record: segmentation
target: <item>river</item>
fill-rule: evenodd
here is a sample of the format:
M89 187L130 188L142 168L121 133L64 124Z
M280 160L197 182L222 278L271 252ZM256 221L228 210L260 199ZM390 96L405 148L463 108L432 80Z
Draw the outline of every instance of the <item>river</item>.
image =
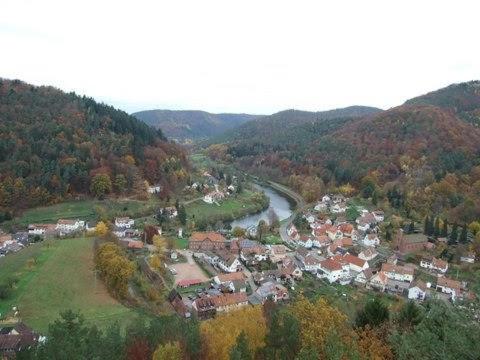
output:
M253 184L259 191L263 191L270 199L269 208L259 213L254 214L246 216L242 218L234 220L231 224L232 228L238 226L238 227L247 228L253 225L258 225L258 222L263 219L268 222L268 212L271 207L279 217L280 221L286 219L291 216L292 212L292 205L288 198L284 196L270 187L257 184Z

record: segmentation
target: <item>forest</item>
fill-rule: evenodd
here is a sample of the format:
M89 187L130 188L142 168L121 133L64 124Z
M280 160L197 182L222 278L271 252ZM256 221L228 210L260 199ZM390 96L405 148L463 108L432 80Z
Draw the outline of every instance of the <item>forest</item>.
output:
M12 212L31 207L49 204L84 195L102 197L112 193L119 195L145 193L146 183L162 185L165 192L171 191L173 186L185 180L189 171L185 151L179 146L167 141L161 131L153 129L124 112L84 96L79 96L74 93L65 93L52 87L37 87L15 80L0 79L0 217L11 216Z
M401 106L382 112L376 112L356 117L320 118L309 121L298 121L298 114L292 113L289 120L283 115L278 122L265 123L265 128L257 120L258 134L268 131L269 135L262 139L256 136L232 136L227 143L220 140L207 149L209 156L238 164L243 168L260 176L276 180L293 186L310 201L315 200L315 192L333 190L361 193L369 198L375 193L375 198L388 200L393 207L400 207L408 213L415 210L420 217L429 214L438 214L460 222L469 222L480 217L480 130L475 124L479 118L480 104L480 82L470 82L451 86L412 100ZM393 192L399 196L393 201L387 196Z

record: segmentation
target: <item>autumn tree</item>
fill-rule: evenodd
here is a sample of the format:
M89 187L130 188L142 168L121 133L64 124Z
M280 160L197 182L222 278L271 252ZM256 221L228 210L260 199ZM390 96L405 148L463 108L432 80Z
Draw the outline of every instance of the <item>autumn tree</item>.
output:
M480 232L480 222L476 221L472 221L468 226L468 228L473 235L475 236L476 234Z
M103 221L99 221L95 227L95 234L98 236L102 236L106 235L108 231L108 227L107 226Z
M262 242L268 231L268 227L266 222L263 219L259 221L257 228L257 237L260 242Z
M367 326L357 330L358 339L357 342L358 346L358 350L363 359L378 360L389 360L394 359L393 353L385 337L385 333L384 329L373 329L369 327L371 326Z
M158 345L153 355L153 360L179 360L183 359L182 349L181 348L179 342L166 342L168 343Z
M245 236L245 229L237 226L233 228L232 232L232 236L237 238L241 238Z
M205 321L200 324L200 329L204 358L211 359L225 360L229 359L231 349L235 346L238 337L242 331L245 333L249 349L251 350L252 354L265 345L264 341L266 333L266 323L262 313L262 306L246 307L220 315L212 319Z
M110 177L106 174L98 174L93 177L90 188L91 193L98 198L102 199L106 194L110 193L112 189L112 185Z

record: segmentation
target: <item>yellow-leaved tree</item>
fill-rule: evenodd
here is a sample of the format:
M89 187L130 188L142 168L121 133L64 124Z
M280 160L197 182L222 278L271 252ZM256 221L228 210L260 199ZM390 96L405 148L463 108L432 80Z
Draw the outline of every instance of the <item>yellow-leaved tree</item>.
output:
M165 344L160 344L156 349L153 355L153 360L181 360L183 357L182 350L179 343L177 342L169 342Z
M249 347L253 354L257 350L265 345L266 323L261 306L249 307L251 306L220 315L213 319L205 321L200 324L200 330L202 341L202 350L205 358L209 359L224 360L228 360L230 355L231 348L235 345L237 338L242 331L246 334Z
M161 256L163 256L167 248L167 242L165 238L163 236L159 235L155 235L152 237L152 241L153 245L157 248L157 254Z
M335 333L338 338L337 340L346 345L355 346L354 341L355 336L354 332L349 325L347 321L347 316L335 308L329 305L324 299L320 298L316 302L312 302L301 296L295 303L291 305L291 311L300 323L300 327L301 347L305 349L310 348L315 349L321 358L325 358L325 348L326 344L329 339L329 334Z

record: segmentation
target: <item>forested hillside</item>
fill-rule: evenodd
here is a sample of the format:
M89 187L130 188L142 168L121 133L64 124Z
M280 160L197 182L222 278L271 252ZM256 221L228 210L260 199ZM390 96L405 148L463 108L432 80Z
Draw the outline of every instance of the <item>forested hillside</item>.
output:
M154 130L127 113L96 102L92 99L71 93L67 94L52 87L37 87L15 80L0 79L0 209L18 209L56 202L77 194L93 194L101 196L111 192L126 194L145 191L145 179L150 183L174 184L186 177L186 155L180 147L167 141L160 130Z
M133 115L147 124L163 131L169 138L174 139L180 142L188 142L207 139L218 135L226 131L241 125L248 121L258 118L260 116L245 114L214 114L202 111L184 111L162 110L150 110L134 113Z
M249 171L287 183L301 191L308 200L313 200L319 192L335 188L350 192L360 192L366 197L388 200L391 205L409 213L414 210L420 214L431 213L443 213L451 219L462 221L470 221L480 216L480 130L465 118L479 113L480 107L479 81L449 87L412 100L403 105L388 111L356 118L339 118L308 122L302 112L281 113L281 126L267 126L268 121L257 122L256 136L238 136L229 143L215 144L208 149L210 154L239 164ZM284 125L301 122L297 126Z

